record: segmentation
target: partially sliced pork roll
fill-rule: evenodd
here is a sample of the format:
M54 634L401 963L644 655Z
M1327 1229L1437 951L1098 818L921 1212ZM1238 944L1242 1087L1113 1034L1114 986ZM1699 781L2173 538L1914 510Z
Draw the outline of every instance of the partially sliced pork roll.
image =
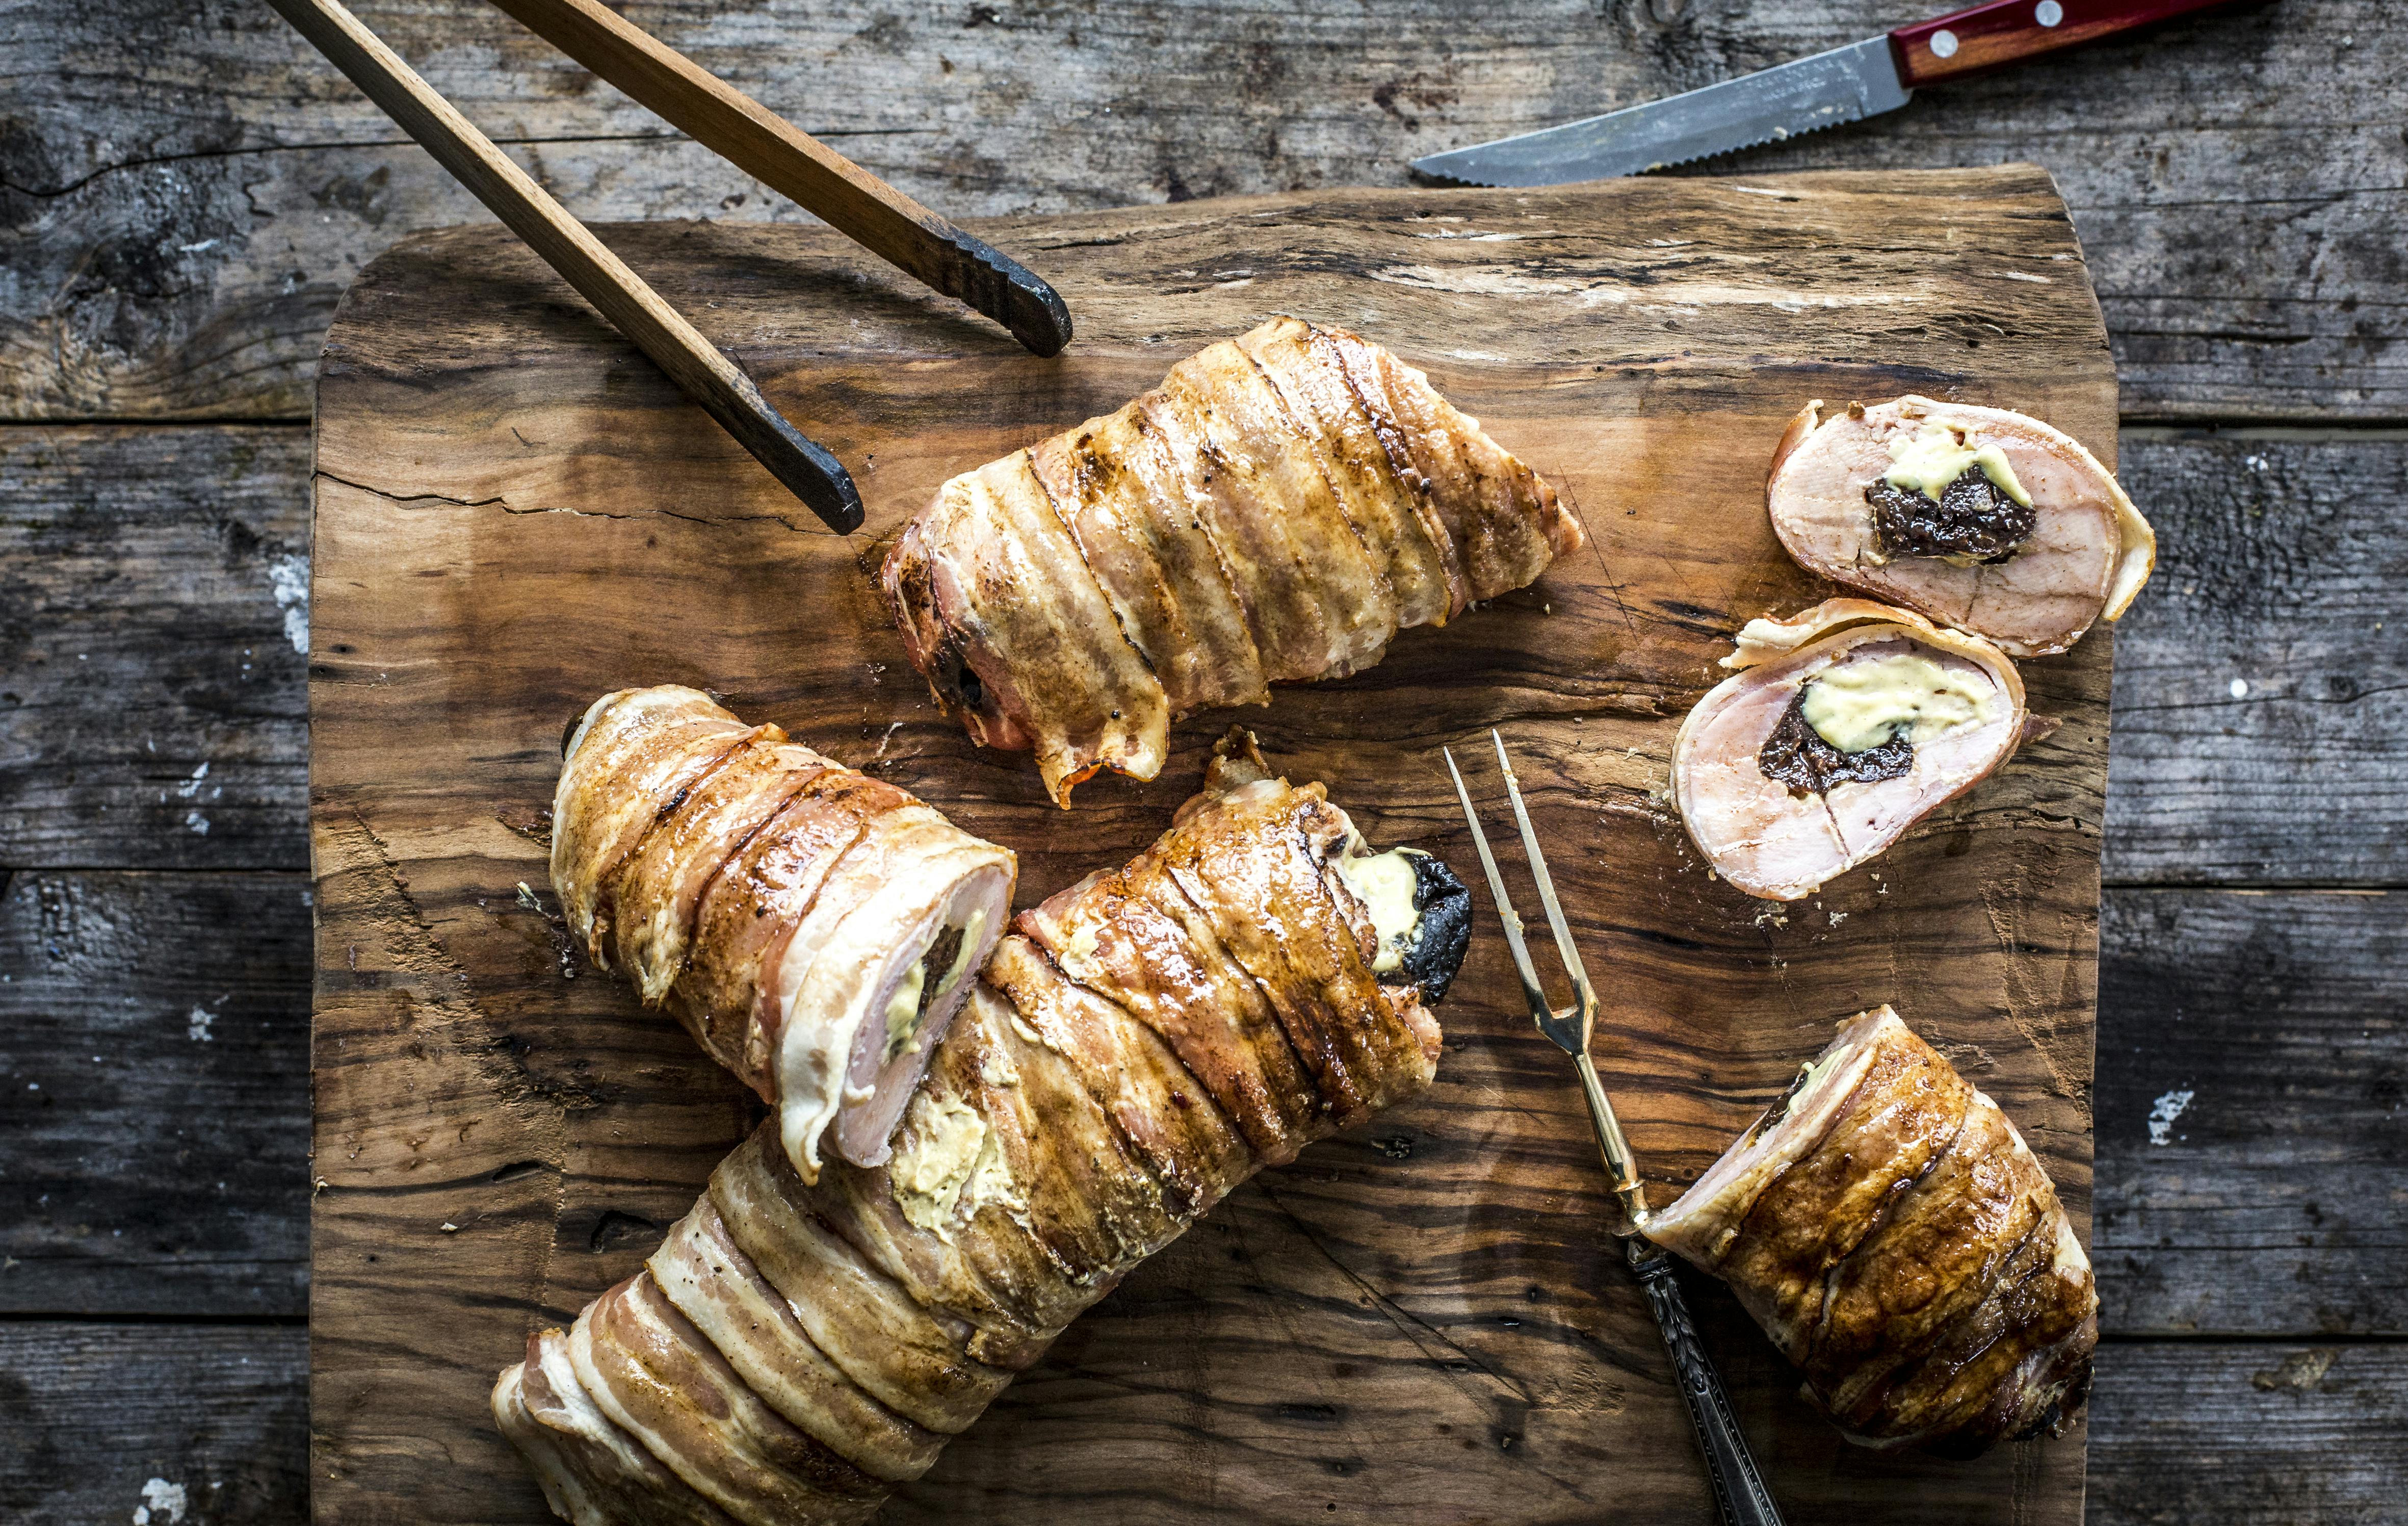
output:
M776 1108L782 1148L807 1178L822 1168L824 1137L833 1125L835 1150L860 1164L885 1160L889 1134L1008 919L1017 864L1012 853L963 832L907 793L792 742L776 726L747 727L698 690L671 685L619 691L595 702L567 738L554 802L552 878L569 926L598 967L624 972L648 1004L666 1007L709 1051Z
M2098 619L2115 621L2128 606L2152 571L2156 538L2146 521L2104 467L2070 435L2018 412L1908 396L1825 417L1816 399L1794 420L1777 448L1767 491L1771 522L1785 548L1809 570L1985 637L2019 658L2069 649Z
M1988 642L1869 600L1828 599L1785 621L1752 620L1722 665L1742 670L1709 692L1689 713L1675 741L1671 776L1674 799L1693 840L1717 873L1748 895L1795 900L1883 851L1917 820L1978 782L2013 754L2027 723L2024 687L2013 663Z
M2090 1264L2045 1172L2000 1108L1884 1006L1854 1016L1779 1101L1670 1207L1644 1226L1649 1237L1725 1281L1787 1359L1804 1371L1808 1395L1857 1444L1883 1448L1922 1446L1952 1455L1974 1455L2000 1439L2060 1429L2087 1394L2098 1303Z
M1584 538L1551 487L1386 350L1347 332L1281 317L1179 362L1161 384L1122 409L947 482L890 549L880 580L914 664L982 745L1034 752L1048 791L1065 807L1075 785L1105 768L1147 780L1160 770L1173 720L1202 708L1268 701L1268 684L1340 677L1378 663L1397 629L1443 622L1470 604L1526 585Z
M563 1518L585 1526L615 1522L822 1526L867 1519L892 1487L912 1478L1078 1316L1254 1172L1427 1087L1440 1041L1423 992L1453 976L1452 962L1381 972L1385 936L1352 877L1387 874L1318 783L1292 788L1240 737L1224 742L1203 793L1139 859L1055 895L1000 942L910 1104L889 1160L870 1168L836 1160L807 1181L767 1123L715 1172L707 1192L639 1274L588 1305L570 1329L539 1331L493 1389L493 1411ZM1469 897L1447 875L1440 896L1458 916Z

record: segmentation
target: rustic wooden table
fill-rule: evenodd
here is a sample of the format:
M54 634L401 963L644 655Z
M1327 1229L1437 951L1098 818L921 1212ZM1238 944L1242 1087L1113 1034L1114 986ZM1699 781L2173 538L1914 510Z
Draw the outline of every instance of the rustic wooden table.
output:
M357 266L406 231L476 218L479 210L256 0L0 1L0 1508L9 1521L292 1522L306 1516L308 908L305 830L308 412L319 336ZM2075 209L2122 372L2124 478L2164 538L2158 580L2120 631L2101 941L2095 1239L2105 1310L2088 1495L2095 1521L2397 1520L2408 1471L2408 1029L2397 957L2408 951L2408 591L2407 20L2382 0L2285 0L2236 8L1916 100L1906 111L1706 169L2043 163ZM1379 7L1288 7L1257 0L687 1L630 7L642 23L938 207L964 215L1401 180L1407 155L1642 99L1864 36L1919 14L1891 0L1392 0ZM360 7L372 24L580 211L597 219L798 215L488 8L464 0L386 0Z

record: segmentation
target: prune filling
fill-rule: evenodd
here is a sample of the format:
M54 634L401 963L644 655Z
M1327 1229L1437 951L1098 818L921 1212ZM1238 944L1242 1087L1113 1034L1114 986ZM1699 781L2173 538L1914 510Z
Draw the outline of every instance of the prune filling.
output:
M1937 501L1919 490L1879 480L1864 490L1867 501L1873 507L1876 546L1885 555L1952 556L1985 562L2002 561L2034 532L2037 523L2036 508L2019 503L1974 465L1947 485Z
M940 691L949 690L951 695L940 692L939 698L950 698L957 701L963 710L971 713L982 713L986 707L986 698L982 680L958 649L949 649L939 658L938 670L942 677L939 686Z
M1875 783L1905 776L1913 769L1914 750L1910 737L1894 731L1889 740L1857 752L1842 752L1818 734L1804 716L1802 686L1758 753L1758 766L1764 776L1787 786L1794 798L1827 794L1831 785L1843 782Z
M1468 888L1447 865L1431 855L1416 852L1410 857L1415 873L1414 908L1418 915L1410 942L1403 950L1401 965L1395 976L1381 976L1383 982L1419 985L1424 1001L1433 1004L1443 998L1460 968L1468 949L1471 897Z
M914 1021L915 1029L925 1022L931 1006L939 994L939 986L944 975L951 971L964 940L964 929L949 925L930 945L923 958L924 979Z

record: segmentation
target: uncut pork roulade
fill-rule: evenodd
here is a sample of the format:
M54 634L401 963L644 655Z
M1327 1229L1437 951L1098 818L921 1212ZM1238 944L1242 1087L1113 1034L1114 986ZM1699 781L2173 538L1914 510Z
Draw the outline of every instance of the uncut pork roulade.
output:
M823 1137L833 1124L836 1151L863 1165L886 1159L889 1134L1009 917L1017 862L1012 853L965 833L910 795L794 743L775 726L748 727L698 690L669 685L619 691L595 701L567 737L553 809L552 877L569 928L599 967L624 972L648 1004L666 1007L715 1058L776 1108L783 1150L808 1180L821 1169Z
M2058 1430L2086 1397L2097 1331L2097 1295L2089 1261L2045 1172L2003 1112L1885 1006L1851 1017L1784 1096L1672 1205L1644 1226L1648 1237L1724 1280L1788 1360L1803 1369L1808 1395L1856 1443L1884 1449L1920 1445L1953 1456L1976 1454L2000 1439Z
M1767 492L1771 523L1786 549L1808 570L1982 636L2017 657L2061 653L2098 621L2118 619L2148 578L2155 555L2155 534L2106 468L2069 435L2024 414L1911 396L1823 418L1819 399L1797 415L1776 449Z
M767 1123L716 1171L705 1194L640 1273L587 1306L569 1331L542 1330L493 1389L493 1410L561 1516L574 1521L812 1526L865 1520L895 1485L913 1478L1074 1318L1254 1172L1427 1087L1441 1036L1425 1009L1462 958L1468 893L1432 859L1370 854L1318 783L1293 788L1233 737L1174 827L1128 866L1068 888L1014 924L942 1044L882 1167L831 1162L815 1184L796 1173Z
M1436 394L1423 374L1354 334L1281 317L1179 362L1159 387L1121 409L947 482L890 549L880 579L914 665L981 745L1034 752L1048 792L1065 807L1076 784L1106 767L1145 780L1159 772L1173 720L1202 708L1268 701L1268 684L1340 677L1378 663L1397 629L1443 622L1470 604L1526 585L1584 538L1551 486Z
M2013 663L1989 643L1869 600L1831 599L1784 621L1752 620L1723 665L1743 670L1713 688L1692 710L1676 738L1670 772L1674 799L1692 838L1716 872L1747 895L1795 900L1883 851L1917 820L1979 781L2006 759L2022 739L2027 720L2024 688Z

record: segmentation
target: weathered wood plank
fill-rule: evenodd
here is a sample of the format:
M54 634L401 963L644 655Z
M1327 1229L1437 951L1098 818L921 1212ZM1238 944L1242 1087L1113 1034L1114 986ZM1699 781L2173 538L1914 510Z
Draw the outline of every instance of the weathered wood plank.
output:
M2376 1526L2401 1519L2400 1480L2408 1476L2408 1347L2391 1345L2324 1346L2258 1344L2154 1343L2102 1347L2090 1431L2094 1459L2086 1519L2090 1526L2170 1526L2199 1522L2226 1526Z
M2130 891L2111 892L2103 907L2095 1250L2105 1329L2129 1333L2408 1335L2408 895Z
M630 7L657 34L947 212L961 217L1360 183L1400 185L1410 155L1626 105L1870 35L1901 20L1881 0L1418 1L1349 9L1270 0L1083 0L1030 4L675 0ZM305 413L319 339L341 291L366 258L405 233L483 214L263 7L219 3L64 7L21 0L0 10L0 55L12 59L10 108L0 125L0 418ZM2408 209L2408 147L2386 111L2401 22L2381 0L2288 0L2191 20L2000 77L1928 92L1904 111L1706 169L1752 174L1787 167L1978 165L2034 156L2053 169L2083 227L2122 369L2126 410L2149 417L2408 416L2408 260L2395 233ZM797 215L489 8L454 0L396 0L364 7L371 23L582 214L598 219Z
M305 868L306 659L308 552L307 431L289 427L0 427L0 867Z
M296 1315L305 1308L308 1282L307 1035L309 890L302 875L16 872L0 894L0 1314Z
M2400 884L2408 881L2408 780L2399 767L2408 719L2408 436L2391 432L2300 438L2273 432L2203 435L2126 430L2123 481L2157 519L2160 558L2155 580L2119 627L2105 876L2118 882L2261 884Z
M0 1323L0 1516L19 1526L84 1526L132 1521L138 1526L292 1526L307 1518L306 1429L307 1332L300 1328L43 1322Z

